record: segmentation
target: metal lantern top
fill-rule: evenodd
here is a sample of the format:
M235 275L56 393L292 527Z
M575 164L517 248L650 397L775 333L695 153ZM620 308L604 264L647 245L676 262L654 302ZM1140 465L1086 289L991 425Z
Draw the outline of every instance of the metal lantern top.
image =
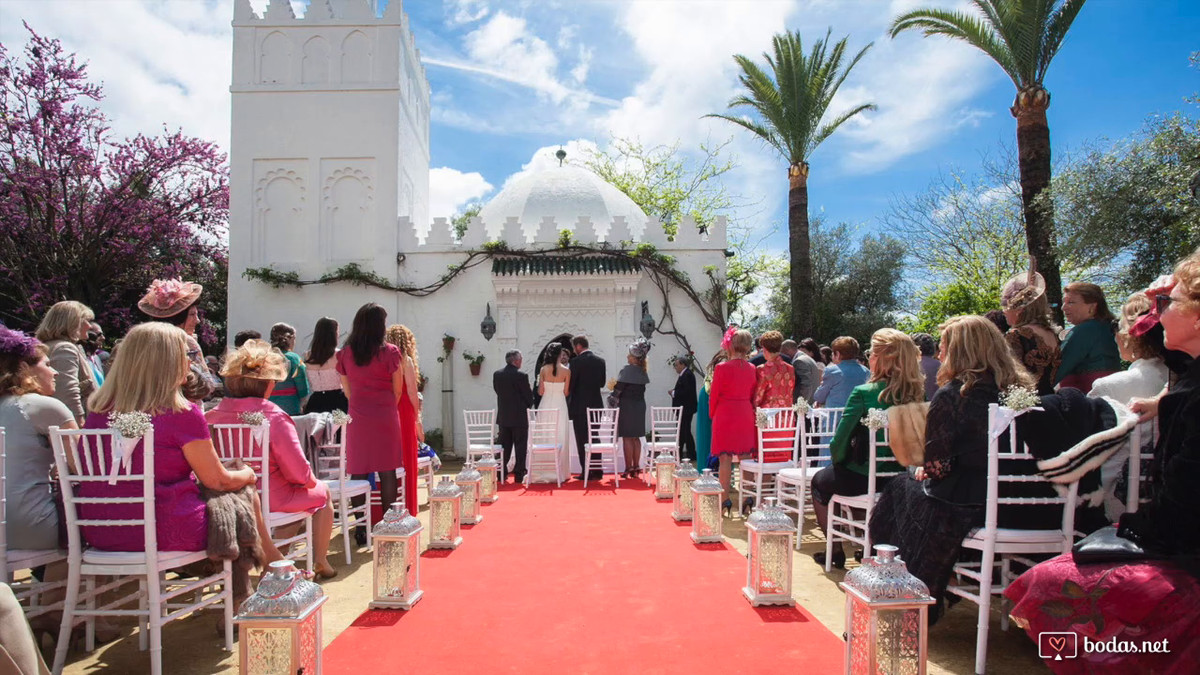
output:
M927 585L908 572L905 563L897 554L899 548L886 544L875 545L876 556L865 558L860 566L847 574L840 585L848 592L852 593L870 604L931 604L936 601L930 596Z
M461 472L454 479L456 483L474 482L482 480L482 475L475 467L475 463L469 461L463 468Z
M441 480L433 489L430 494L430 499L441 498L453 499L462 495L463 491L449 476L442 476Z
M766 497L762 505L754 510L747 520L746 526L761 533L792 533L796 532L796 527L786 512L778 506L776 497Z
M420 531L422 527L421 522L415 517L410 514L401 502L397 502L384 514L382 519L375 526L372 531L372 537L399 537L410 536Z
M649 311L649 305L648 301L642 301L642 315L639 324L639 329L642 335L647 339L651 338L656 328L656 323Z
M674 463L676 458L673 452L668 448L663 448L654 458L654 462L657 464L665 464Z
M480 327L481 333L485 338L486 340L490 341L496 332L497 326L496 322L492 316L490 309L490 303L487 303L487 312L485 317L481 322Z
M714 493L718 494L722 492L723 488L717 477L712 474L712 470L707 468L703 470L702 475L691 484L692 490L701 493Z
M238 613L238 620L251 617L266 618L300 618L327 599L322 588L317 584L303 578L302 574L296 569L293 561L286 559L270 563L268 572L263 575L256 591L243 602Z
M483 470L499 470L499 462L492 456L483 456L483 457L475 461L475 468Z
M683 459L679 465L675 470L675 478L681 480L688 480L697 479L700 474L692 464L689 459Z

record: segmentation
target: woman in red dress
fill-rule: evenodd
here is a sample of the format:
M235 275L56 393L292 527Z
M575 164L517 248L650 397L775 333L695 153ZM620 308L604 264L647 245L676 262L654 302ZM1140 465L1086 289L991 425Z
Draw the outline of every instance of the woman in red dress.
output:
M400 395L397 405L401 428L401 459L405 472L405 499L406 507L412 515L416 515L418 510L417 485L419 471L417 466L419 443L423 438L423 431L420 424L420 405L417 394L417 383L419 376L415 335L405 325L395 324L387 328L386 341L400 349L401 355L401 369L403 373L404 392Z
M792 397L795 381L795 371L792 365L781 358L780 351L784 337L780 331L768 331L760 337L759 343L766 362L757 366L757 380L751 402L755 408L790 408L794 405ZM792 451L788 439L794 440L794 433L786 430L770 430L763 433L765 449L762 462L786 462L792 460ZM747 515L754 505L754 498L746 498L742 505L743 515Z
M713 373L713 380L709 397L709 409L712 420L712 433L711 452L720 457L719 477L723 488L723 508L727 514L732 505L729 497L733 456L748 456L755 452L757 441L755 414L752 398L756 383L756 368L748 362L747 357L752 347L752 335L747 331L729 329L721 346L729 353L729 360L717 366Z

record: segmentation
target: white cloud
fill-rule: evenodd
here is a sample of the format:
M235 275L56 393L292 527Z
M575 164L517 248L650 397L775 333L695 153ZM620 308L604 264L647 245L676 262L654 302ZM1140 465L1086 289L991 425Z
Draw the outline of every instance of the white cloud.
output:
M479 172L464 172L448 167L431 168L430 175L430 217L450 217L456 214L471 201L478 200L492 191L493 186L485 180Z
M475 22L484 18L488 15L490 10L485 0L456 0L447 6L447 11L453 9L453 14L449 21L453 25L458 25Z
M547 96L557 104L568 98L571 90L557 80L558 57L545 41L530 32L525 19L498 12L482 26L466 36L465 45L470 60L477 64L486 64L486 70L506 74L514 81L525 85Z

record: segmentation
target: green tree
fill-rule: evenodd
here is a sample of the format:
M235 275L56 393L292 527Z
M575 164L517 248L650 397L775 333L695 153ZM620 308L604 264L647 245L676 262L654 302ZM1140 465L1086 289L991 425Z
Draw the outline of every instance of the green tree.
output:
M846 61L847 37L830 46L830 30L824 39L817 40L806 55L799 32L784 32L773 37L773 54L763 53L770 74L749 58L740 54L733 57L741 69L739 81L746 92L730 100L728 107L732 112L748 109L754 113L754 118L722 114L706 115L724 119L748 130L777 152L788 164L788 207L790 302L784 315L790 317L788 333L794 336L812 335L818 318L815 314L807 182L810 170L809 159L818 146L848 120L858 114L876 107L872 104L859 104L824 121L834 96L851 71L870 48L870 44Z
M1017 121L1017 141L1023 212L1027 246L1047 284L1047 294L1061 322L1061 279L1057 255L1054 245L1054 213L1038 203L1038 197L1051 183L1051 147L1046 111L1050 103L1050 95L1043 85L1049 65L1058 52L1069 29L1086 0L972 0L976 13L927 8L910 11L894 19L890 31L892 38L909 29L921 30L926 36L941 35L965 42L985 53L1011 78L1018 92L1010 111Z
M469 225L470 219L478 216L481 211L483 206L482 202L475 201L467 204L461 212L451 218L451 223L454 229L455 236L460 239L466 234Z
M808 336L826 344L839 335L850 335L865 342L877 328L896 325L897 319L895 312L903 307L900 292L904 268L905 247L899 240L887 234L864 236L854 245L855 229L845 222L825 230L819 217L812 221L813 310L814 327L811 333L792 333L792 337L798 340ZM768 305L773 321L768 321L769 327L787 331L789 327L785 322L790 304L790 278L783 273L774 279Z
M930 285L919 295L920 301L915 314L901 319L896 326L901 330L908 333L923 332L938 335L938 325L950 317L968 314L983 314L997 308L997 295L974 286L960 282L952 282L944 285Z

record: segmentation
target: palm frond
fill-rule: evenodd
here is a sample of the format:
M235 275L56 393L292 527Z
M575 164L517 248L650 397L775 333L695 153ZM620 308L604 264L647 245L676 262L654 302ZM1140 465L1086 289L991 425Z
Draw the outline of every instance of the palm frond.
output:
M715 113L711 113L703 116L705 118L716 118L725 120L742 127L757 136L766 144L775 149L782 155L786 157L787 153L787 147L781 144L779 139L775 133L770 129L750 119Z
M894 19L889 34L893 37L906 30L920 30L925 36L940 35L963 41L985 53L1002 68L1018 88L1023 87L1019 67L1009 46L988 19L983 20L965 13L936 9L920 9L911 11Z
M877 106L871 103L867 103L855 107L840 114L822 126L815 135L812 141L812 148L813 150L836 131L841 125L854 116L863 112L877 110Z
M1037 79L1039 83L1043 81L1049 65L1060 48L1070 27L1084 5L1086 0L1067 0L1049 16L1046 28L1045 35L1039 60Z

